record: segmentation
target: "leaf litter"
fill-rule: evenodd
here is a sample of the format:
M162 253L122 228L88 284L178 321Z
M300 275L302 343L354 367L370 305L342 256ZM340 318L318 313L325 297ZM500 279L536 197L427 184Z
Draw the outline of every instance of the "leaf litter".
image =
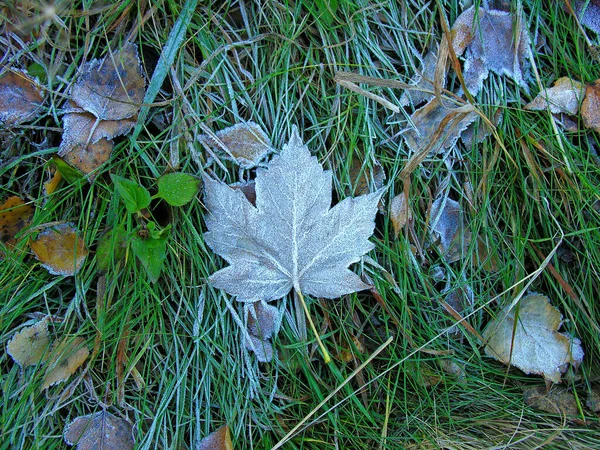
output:
M248 335L246 336L245 345L248 350L254 351L259 362L268 362L272 360L274 354L271 339L277 333L280 323L281 315L277 307L270 305L264 301L260 301L246 306L247 314L247 327Z
M100 60L95 59L83 65L81 72L70 93L71 98L65 111L63 137L58 155L87 175L109 159L113 146L112 139L130 131L137 121L137 115L145 94L145 83L136 46L131 43L126 43L117 51L110 53Z
M258 166L263 159L273 150L270 139L262 128L254 122L250 121L243 123L239 123L216 132L214 138L207 135L203 135L199 137L199 141L213 148L217 154L221 155L233 161L243 169L250 169Z
M545 379L554 383L560 382L562 373L566 371L569 364L577 368L583 359L584 353L579 339L558 331L562 323L562 316L558 310L550 304L549 300L546 296L539 294L530 294L520 300L518 308L505 307L497 317L488 323L482 334L486 342L485 353L489 356L507 365L514 365L527 374L533 373L543 375Z
M48 367L43 381L41 389L44 390L58 383L66 381L70 376L74 374L77 370L85 361L89 355L89 351L83 338L79 337L72 338L66 337L61 340L54 341L52 348L46 362Z
M51 274L69 276L75 275L81 268L89 252L82 237L72 223L61 223L57 225L53 224L42 225L43 231L40 232L36 239L30 242L30 246L36 257Z
M10 69L0 76L0 127L8 127L29 121L35 118L44 100L40 85L32 78L24 72L16 69Z
M34 208L18 196L11 196L4 201L0 206L0 241L4 242L8 244L14 245L16 236L29 225L34 213Z
M49 318L47 315L45 318L28 327L24 328L15 334L9 342L7 346L7 352L22 369L43 362L45 356L47 356L50 343L48 328L48 322Z
M231 439L229 428L227 425L224 425L218 429L201 440L196 446L196 450L233 450L233 445Z
M77 445L77 450L113 449L117 450L130 450L134 448L133 426L128 422L104 410L91 414L77 417L70 423L66 427L64 431L64 440L69 445Z

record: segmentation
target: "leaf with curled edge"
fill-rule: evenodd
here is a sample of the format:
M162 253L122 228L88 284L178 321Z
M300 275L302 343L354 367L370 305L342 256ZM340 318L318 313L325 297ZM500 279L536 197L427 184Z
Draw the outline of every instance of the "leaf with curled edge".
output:
M230 265L213 274L209 279L213 286L237 297L239 301L275 300L285 296L292 290L317 297L332 298L370 288L347 266L358 261L362 255L375 247L369 240L375 226L374 220L381 192L346 199L331 208L332 175L330 171L325 171L303 143L295 127L291 139L279 155L275 156L265 169L259 170L256 179L256 206L252 205L241 191L233 189L224 183L205 177L205 204L209 213L205 219L208 230L204 235L205 241L213 251L224 258Z
M64 436L65 442L69 445L77 445L77 450L110 449L129 450L134 448L133 426L125 420L115 416L107 411L101 411L91 414L77 417L65 427Z
M543 295L534 293L522 298L518 309L507 307L494 319L487 325L482 334L486 342L485 353L489 356L505 364L514 365L527 374L533 373L543 375L545 379L554 383L559 383L562 375L566 370L569 363L576 367L582 362L584 353L579 339L557 331L562 323L562 316L558 310L549 303L549 299Z

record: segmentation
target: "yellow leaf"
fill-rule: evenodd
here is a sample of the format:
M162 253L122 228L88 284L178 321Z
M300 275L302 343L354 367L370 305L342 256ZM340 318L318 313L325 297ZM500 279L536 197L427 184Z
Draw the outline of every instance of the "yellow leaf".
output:
M30 245L37 258L42 264L51 274L68 276L76 274L81 268L88 254L88 250L82 238L78 235L77 231L72 224L67 223L63 223L59 225L46 227Z
M89 352L85 344L85 340L79 336L73 339L66 338L59 342L57 340L53 345L52 350L47 360L48 367L46 373L41 389L43 390L57 383L65 381L82 365L89 355Z

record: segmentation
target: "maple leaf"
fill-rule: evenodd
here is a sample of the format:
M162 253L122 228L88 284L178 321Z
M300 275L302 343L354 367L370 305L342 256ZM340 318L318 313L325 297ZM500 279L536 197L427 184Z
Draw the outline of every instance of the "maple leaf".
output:
M562 322L562 317L559 311L550 304L546 296L538 294L531 294L521 299L517 317L515 308L506 307L496 319L492 320L486 327L482 334L487 343L485 350L486 354L506 364L514 365L527 374L531 373L542 374L546 380L556 383L560 382L561 373L565 372L569 363L577 366L582 362L584 354L580 340L563 333L557 332Z
M210 279L213 286L235 296L241 301L276 300L288 294L291 289L317 297L332 298L369 288L348 266L358 261L362 255L375 247L369 240L374 228L374 222L381 191L353 198L347 198L331 208L332 175L330 171L325 171L303 143L294 126L291 139L279 155L274 157L266 168L258 171L256 179L256 206L252 205L242 192L205 176L205 203L209 212L205 222L209 231L204 234L205 241L213 251L223 257L230 265L213 274Z

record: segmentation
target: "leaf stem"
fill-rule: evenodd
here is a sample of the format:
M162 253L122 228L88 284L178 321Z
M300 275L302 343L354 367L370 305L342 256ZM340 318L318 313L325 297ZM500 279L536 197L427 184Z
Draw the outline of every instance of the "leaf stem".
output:
M331 360L330 356L329 354L320 338L319 334L311 318L308 308L306 304L302 293L299 288L295 288L297 294L304 309L307 319L316 339L319 346L323 354L324 361L327 365Z

